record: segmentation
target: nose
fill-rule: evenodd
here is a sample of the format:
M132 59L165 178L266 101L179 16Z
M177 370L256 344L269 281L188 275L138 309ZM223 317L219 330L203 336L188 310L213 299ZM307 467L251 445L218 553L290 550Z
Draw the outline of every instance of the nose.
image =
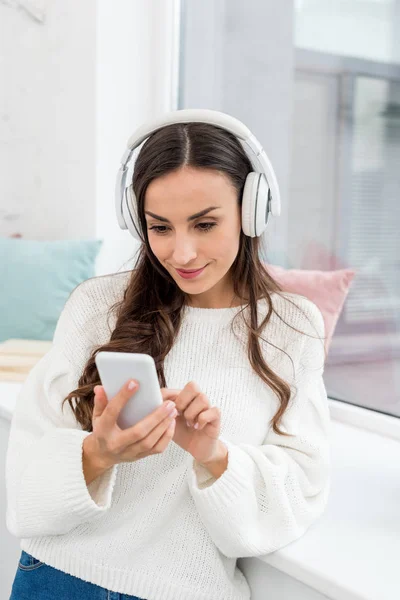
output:
M173 251L172 257L174 264L183 267L187 264L191 263L196 259L197 253L194 241L193 243L188 236L176 236L175 241L175 245Z

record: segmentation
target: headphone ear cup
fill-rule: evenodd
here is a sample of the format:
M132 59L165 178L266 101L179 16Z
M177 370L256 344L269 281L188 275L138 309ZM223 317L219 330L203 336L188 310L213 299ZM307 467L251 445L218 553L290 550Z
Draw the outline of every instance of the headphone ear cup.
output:
M137 241L142 242L142 238L140 234L140 226L138 214L137 209L137 202L135 194L132 185L129 185L125 190L124 196L122 204L122 210L126 225L128 229L131 234Z
M243 191L242 204L242 229L246 236L253 237L261 236L265 229L268 221L269 199L269 186L263 173L254 172L250 172L246 179Z

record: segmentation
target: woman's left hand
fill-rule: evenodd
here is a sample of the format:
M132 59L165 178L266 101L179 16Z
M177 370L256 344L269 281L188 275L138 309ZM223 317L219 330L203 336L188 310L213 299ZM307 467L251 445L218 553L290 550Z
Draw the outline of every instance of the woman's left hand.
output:
M201 392L198 386L195 382L190 382L181 390L176 390L168 389L169 393L168 398L174 401L178 412L173 440L177 444L192 455L201 465L221 458L221 442L219 442L219 438L221 426L221 419L219 407L211 407L207 396Z

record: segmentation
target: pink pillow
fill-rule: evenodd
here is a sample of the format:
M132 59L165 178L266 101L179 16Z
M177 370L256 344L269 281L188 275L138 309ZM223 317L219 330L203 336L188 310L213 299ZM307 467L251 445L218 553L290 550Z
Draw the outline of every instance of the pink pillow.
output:
M325 349L327 354L337 322L341 312L349 290L352 281L355 275L355 271L350 269L343 269L330 271L292 269L286 269L276 265L264 264L268 272L281 287L285 291L302 295L312 301L320 310L324 319L326 340L325 341Z

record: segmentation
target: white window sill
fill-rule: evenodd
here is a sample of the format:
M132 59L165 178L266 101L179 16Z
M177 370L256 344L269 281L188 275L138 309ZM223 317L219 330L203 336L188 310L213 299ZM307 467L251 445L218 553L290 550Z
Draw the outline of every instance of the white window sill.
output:
M348 405L349 423L339 422L336 418L343 420L347 409L334 401L330 401L332 420L331 432L332 452L332 478L330 498L325 513L308 531L302 538L283 548L262 558L253 558L261 566L266 563L334 600L398 600L400 593L398 575L400 550L400 438L396 439L400 419L378 415L378 427L389 428L388 436L372 431L375 413ZM0 417L10 420L21 384L17 383L0 382ZM366 430L354 425L357 413L360 417L359 422Z
M400 442L390 437L335 420L332 414L331 438L332 446L332 479L330 496L325 514L308 531L303 537L282 549L257 560L265 562L334 600L396 600L400 597L399 568L400 546Z

